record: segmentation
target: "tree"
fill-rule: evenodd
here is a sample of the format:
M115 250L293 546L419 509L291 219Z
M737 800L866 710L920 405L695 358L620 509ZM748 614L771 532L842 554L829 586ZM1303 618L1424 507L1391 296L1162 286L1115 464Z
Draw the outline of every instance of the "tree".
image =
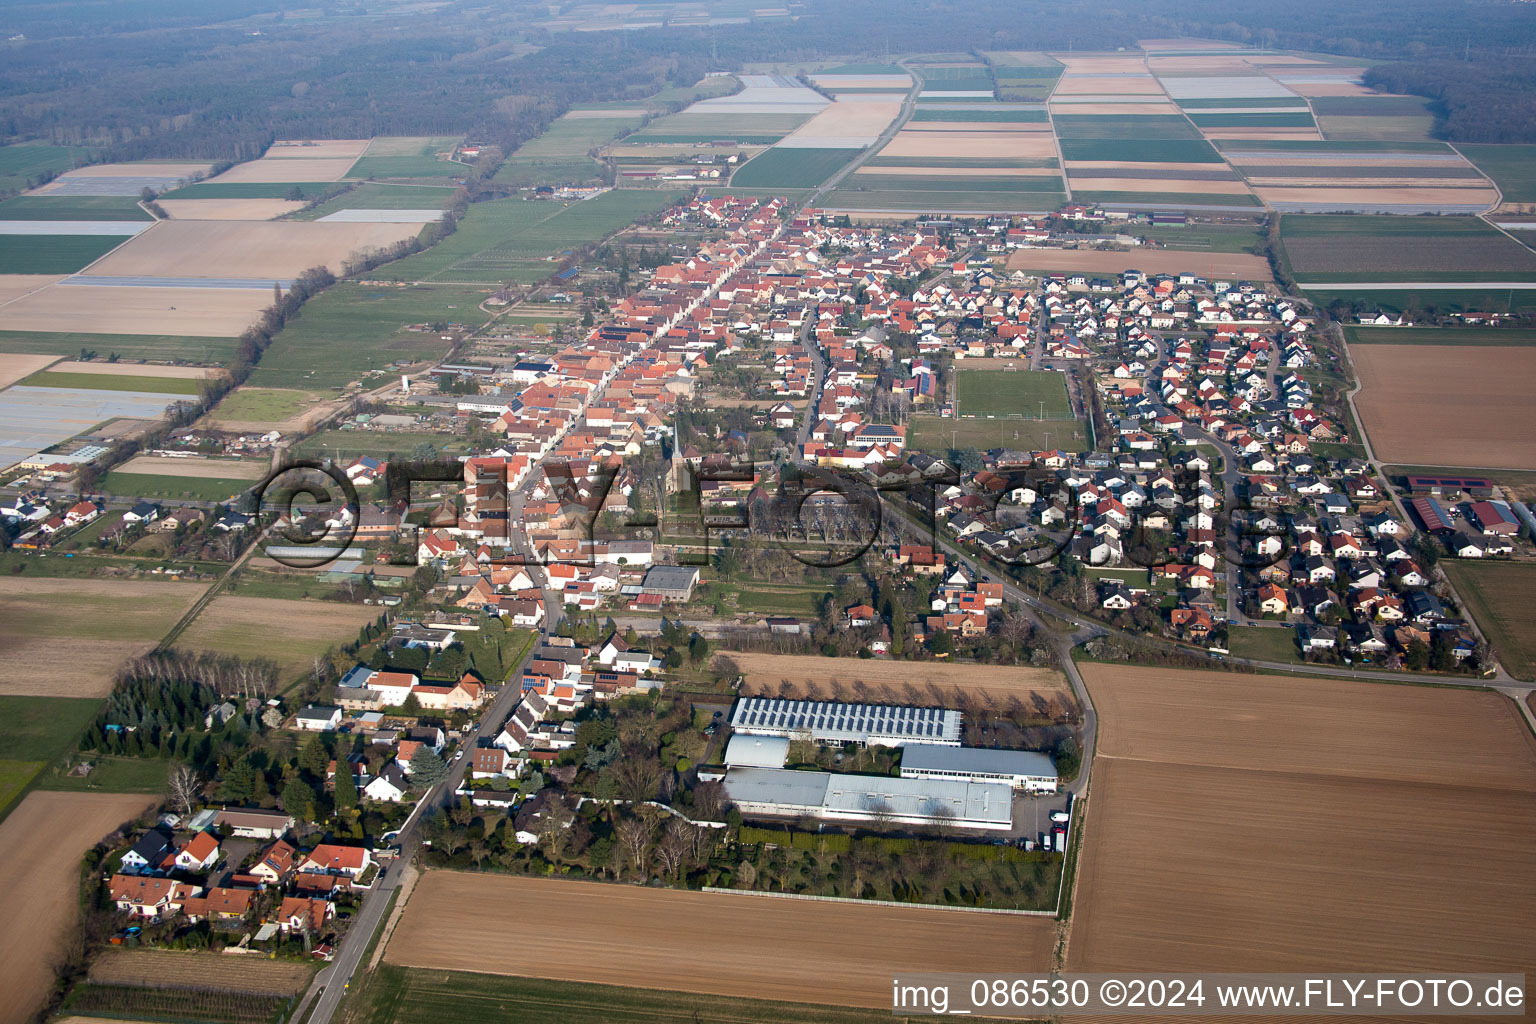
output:
M322 781L326 777L331 759L331 755L318 734L309 738L301 749L298 758L299 767L312 778Z
M624 817L615 828L615 836L620 847L629 858L637 875L643 872L652 838L652 829L649 823L638 817Z
M410 758L410 781L412 788L422 791L427 791L447 777L448 773L447 763L424 744L417 748Z
M250 801L255 796L256 773L253 767L246 761L242 759L220 775L217 795L220 800L228 804L243 805Z
M654 797L662 772L661 767L648 750L634 745L625 749L624 754L613 764L612 769L618 793L623 799L634 802L646 801Z
M929 649L936 655L949 654L955 649L953 639L947 630L939 629L933 633L928 642Z
M334 800L337 811L349 810L356 807L358 802L358 793L350 762L342 758L338 758L334 787Z
M287 784L283 791L282 798L283 809L296 819L311 822L315 820L316 812L315 807L316 799L314 790L299 778L295 778Z
M169 798L180 810L184 818L190 817L193 809L200 801L202 793L202 780L198 773L189 765L180 765L171 772L169 778Z
M552 861L559 861L571 841L575 816L563 800L557 797L548 799L541 813L537 835L547 857Z

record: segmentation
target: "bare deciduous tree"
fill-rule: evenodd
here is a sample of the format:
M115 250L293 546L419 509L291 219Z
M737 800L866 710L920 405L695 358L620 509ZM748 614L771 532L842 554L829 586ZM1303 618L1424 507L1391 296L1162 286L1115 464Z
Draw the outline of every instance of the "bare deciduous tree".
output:
M624 817L615 828L615 835L621 848L627 853L637 873L643 873L652 838L652 828L648 823L637 817Z
M179 808L183 817L190 817L192 810L200 801L203 782L195 769L188 765L179 765L169 774L169 797L172 803Z

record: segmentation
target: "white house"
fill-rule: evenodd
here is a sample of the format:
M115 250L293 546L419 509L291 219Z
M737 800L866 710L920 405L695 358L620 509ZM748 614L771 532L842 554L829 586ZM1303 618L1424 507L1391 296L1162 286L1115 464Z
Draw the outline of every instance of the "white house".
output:
M339 727L342 715L342 708L333 706L311 706L300 710L295 716L295 724L298 729L309 731L334 731Z

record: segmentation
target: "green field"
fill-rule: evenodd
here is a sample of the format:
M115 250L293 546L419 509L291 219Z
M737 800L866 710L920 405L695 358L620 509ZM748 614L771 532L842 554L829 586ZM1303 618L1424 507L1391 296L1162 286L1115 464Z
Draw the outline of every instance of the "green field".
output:
M250 480L180 477L113 471L108 473L99 485L102 492L118 497L138 497L152 499L178 500L228 501L256 483Z
M335 285L306 303L300 314L275 337L249 381L252 386L318 390L343 386L369 371L383 369L392 361L441 358L447 346L434 332L405 330L410 324L440 322L463 323L479 328L490 317L477 307L494 292L494 288L423 285L407 287L383 287L346 282Z
M77 356L82 349L95 351L103 359L115 352L123 358L202 363L223 363L233 357L235 339L224 338L16 331L0 330L0 353L29 353Z
M1065 375L1054 371L1006 370L975 370L960 368L956 374L959 415L966 417L1021 417L1027 419L1072 419L1072 412L1067 393Z
M288 199L296 188L303 200L316 199L337 184L333 181L319 182L305 182L267 183L261 182L195 183L163 193L158 198L171 200L194 199Z
M864 190L844 185L834 190L823 205L830 209L910 211L914 213L1031 212L1043 213L1055 210L1067 200L1064 192L995 192Z
M859 149L830 149L772 148L760 154L734 173L730 184L745 187L815 187L821 185L861 153Z
M1035 168L1046 167L1059 168L1061 162L1054 158L951 157L907 157L873 156L861 165L861 170L885 167L960 168Z
M1274 97L1246 97L1241 99L1221 98L1182 98L1174 101L1180 108L1190 111L1197 111L1204 108L1229 108L1292 107L1302 105L1303 101L1294 96Z
M447 137L383 137L374 139L362 156L345 175L349 178L399 178L462 177L469 169L467 165L439 158L438 153L450 153L460 140L457 136Z
M849 186L875 191L907 191L972 193L989 192L1062 192L1064 188L1061 177L1050 175L1008 177L974 176L952 176L883 175L876 173L865 173L862 169L847 180Z
M1536 345L1536 329L1504 328L1403 328L1348 326L1343 329L1350 344L1431 345L1513 346Z
M366 1020L373 1024L456 1024L470 1020L487 1024L622 1024L887 1024L896 1020L889 1010L871 1010L735 998L714 993L698 994L470 973L402 968L382 962L352 996L349 1019ZM659 976L655 984L666 984L668 979Z
M770 146L781 140L786 133L721 134L668 132L664 134L636 134L629 136L622 141L626 144L695 145L725 139L742 146Z
M1215 149L1205 139L1063 138L1059 140L1063 158L1067 160L1188 163L1224 163Z
M1211 193L1171 193L1116 191L1073 191L1073 198L1079 202L1092 203L1111 203L1124 206L1156 205L1161 206L1214 206L1257 207L1261 205L1260 201L1252 195Z
M1189 117L1196 126L1208 128L1238 127L1314 127L1314 122L1310 114L1303 112L1249 113L1201 113L1196 111L1190 113Z
M1354 152L1367 153L1450 153L1451 149L1448 144L1436 141L1410 140L1391 141L1377 140L1263 140L1242 139L1238 140L1221 140L1219 145L1222 150L1231 152L1250 151L1288 151L1296 153L1315 153L1346 154Z
M1228 649L1233 657L1287 663L1300 663L1304 660L1292 629L1259 626L1228 626Z
M370 182L358 185L341 195L305 212L297 219L314 220L339 211L350 210L443 209L452 201L456 188L449 186L419 185L404 185Z
M681 194L674 191L629 189L608 191L590 199L571 203L515 198L501 199L472 205L454 233L431 249L378 269L373 278L412 281L436 280L496 284L509 281L532 282L544 279L561 270L560 253L589 245L631 224L637 218L658 212L673 204Z
M313 403L309 395L300 391L267 389L248 386L242 386L224 397L217 406L215 414L218 418L237 421L256 422L279 421L295 415Z
M77 160L89 158L90 151L81 147L64 147L38 143L23 143L0 147L0 192L19 191L28 187L28 182L50 172L62 172L75 166Z
M1457 148L1480 170L1494 181L1499 188L1505 201L1519 203L1536 202L1536 145L1458 144Z
M1358 237L1404 237L1425 236L1448 237L1473 237L1478 236L1504 238L1502 234L1479 218L1464 216L1429 216L1284 214L1280 223L1282 238L1329 236Z
M28 386L63 388L74 390L119 391L192 396L199 394L199 380L182 378L76 372L42 371L20 382Z
M655 119L628 137L627 141L641 143L655 141L655 136L684 138L698 141L731 140L746 142L748 137L766 137L774 141L796 129L810 119L811 114L791 113L717 113L713 112L691 113L685 112Z
M1027 123L1044 122L1048 119L1045 109L1029 110L1008 109L990 110L964 109L956 110L932 109L917 109L913 114L911 121L927 122L931 121L946 122L1010 122Z
M591 150L605 145L642 122L643 111L615 111L611 117L591 118L562 117L551 124L548 130L523 145L506 160L493 178L498 182L519 185L596 182L603 168L587 154Z
M931 453L941 453L952 448L962 449L972 447L982 450L997 448L1040 450L1048 447L1071 451L1084 451L1089 449L1087 427L1078 420L959 419L930 416L913 417L908 434L908 448Z
M148 221L153 219L134 198L107 196L64 196L30 195L13 197L0 203L0 220L95 220Z
M4 817L42 769L71 750L100 707L102 702L94 698L64 698L0 695L0 715L7 723L4 759L0 761L0 818Z
M1370 308L1394 312L1432 309L1441 313L1494 312L1536 313L1536 290L1506 289L1471 290L1459 289L1356 289L1345 291L1325 287L1315 288L1304 288L1305 293L1320 305L1327 306L1338 300L1359 302Z
M1435 122L1434 117L1428 114L1413 116L1328 116L1319 114L1317 118L1318 128L1327 138L1336 140L1399 141L1427 141Z
M0 274L68 274L77 272L130 239L125 235L0 235Z
M814 74L839 75L859 75L863 76L907 74L906 70L899 65L886 63L851 63L819 70Z
M1374 96L1341 96L1333 97L1323 96L1315 97L1309 102L1313 110L1318 116L1401 116L1426 114L1429 100L1421 97L1394 95Z
M1536 567L1519 563L1446 559L1440 562L1475 619L1485 632L1504 666L1513 676L1529 681L1536 681L1536 619L1529 613L1536 601Z
M467 440L450 434L423 432L384 432L357 430L332 430L320 432L305 439L296 448L297 453L308 456L321 455L344 462L361 455L384 456L411 453L424 444L433 445L439 452L458 452L468 450Z
M1134 232L1137 236L1155 241L1169 248L1238 253L1249 251L1264 244L1263 234L1256 222L1247 225L1233 224L1214 224L1196 222L1181 226L1136 226Z
M1056 114L1052 119L1059 137L1064 140L1200 140L1201 136L1183 115L1169 114L1122 115Z

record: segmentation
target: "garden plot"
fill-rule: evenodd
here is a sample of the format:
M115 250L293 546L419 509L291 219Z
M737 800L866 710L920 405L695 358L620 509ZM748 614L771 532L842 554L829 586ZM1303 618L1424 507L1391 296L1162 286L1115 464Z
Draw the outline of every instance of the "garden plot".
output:
M387 246L417 234L423 224L328 224L309 222L168 221L142 233L91 268L91 275L126 275L167 278L291 279L310 267L323 264L339 275L344 260L357 251Z

